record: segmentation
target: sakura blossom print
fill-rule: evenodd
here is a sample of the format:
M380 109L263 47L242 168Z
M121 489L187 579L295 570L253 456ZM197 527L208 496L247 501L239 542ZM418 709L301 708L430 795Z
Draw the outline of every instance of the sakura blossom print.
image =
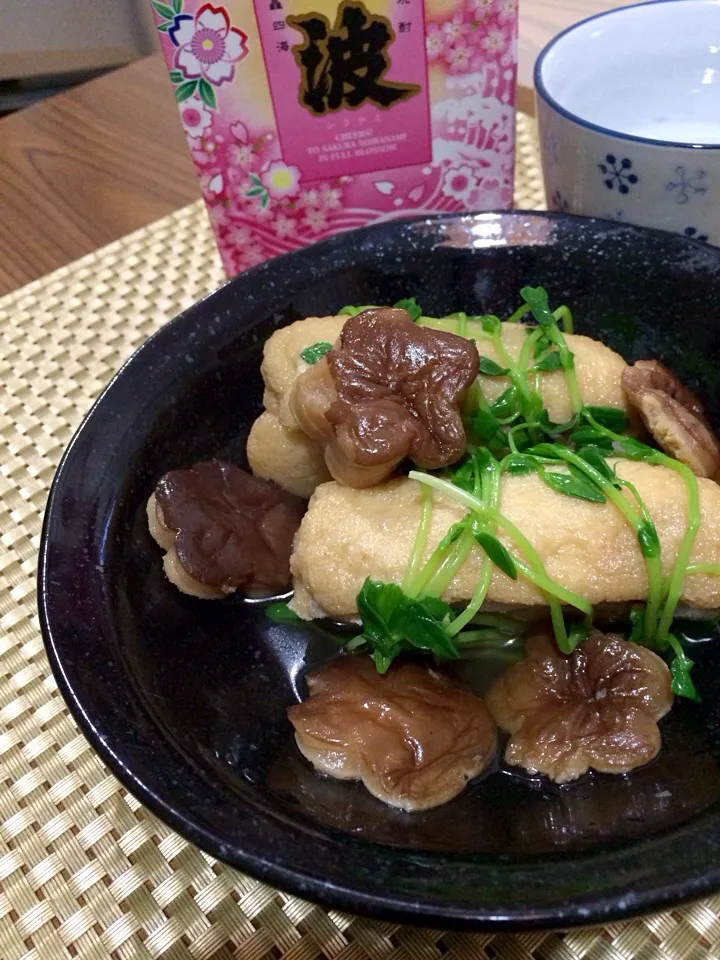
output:
M424 212L508 209L513 199L514 107L517 52L517 0L254 0L253 4L232 0L224 6L190 0L151 0L185 132L227 274L231 276L270 258L347 229Z

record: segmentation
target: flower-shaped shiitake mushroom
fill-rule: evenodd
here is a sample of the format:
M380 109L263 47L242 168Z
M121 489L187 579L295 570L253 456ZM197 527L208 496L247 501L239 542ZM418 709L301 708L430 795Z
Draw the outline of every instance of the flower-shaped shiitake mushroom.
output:
M326 465L335 479L351 487L373 486L389 476L397 464L407 457L423 468L433 469L456 462L464 454L466 439L458 404L478 373L478 352L471 342L453 334L417 326L404 309L374 307L348 320L334 349L296 380L289 401L292 413L303 432L325 445Z
M458 795L469 780L484 771L495 753L495 725L483 701L462 689L442 674L414 663L393 663L385 675L380 675L369 657L348 655L334 660L306 677L311 697L289 708L288 715L296 730L296 741L302 754L320 771L339 779L361 779L368 791L387 804L410 812L437 807Z
M221 598L240 589L250 595L270 595L288 587L290 581L289 560L294 536L304 512L304 502L280 489L276 484L258 478L235 466L214 461L197 463L189 469L170 471L161 478L147 505L150 534L165 551L164 566L167 577L183 592L202 598Z
M605 635L596 631L570 655L560 654L551 636L541 633L531 636L526 643L526 659L510 667L493 685L486 698L488 706L499 727L511 733L505 755L507 762L547 776L559 783L574 780L591 769L607 773L625 773L652 760L660 750L661 739L657 721L669 711L673 702L670 671L665 663L653 652L615 635Z
M637 362L623 371L622 385L630 404L637 409L647 428L658 444L664 451L687 465L699 476L720 480L720 446L708 423L701 403L694 395L670 370L657 360Z

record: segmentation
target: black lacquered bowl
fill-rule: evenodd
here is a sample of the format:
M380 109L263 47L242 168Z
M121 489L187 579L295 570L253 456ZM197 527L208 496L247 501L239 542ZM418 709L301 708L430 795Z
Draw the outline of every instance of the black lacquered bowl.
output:
M720 250L662 233L567 216L517 212L394 222L345 235L263 265L232 281L164 327L129 360L96 403L65 454L51 492L41 547L39 593L42 630L58 684L81 728L122 782L168 824L211 854L284 889L351 911L408 922L479 929L559 927L624 917L720 890L720 651L711 641L694 652L701 705L679 703L662 725L665 748L656 761L627 778L591 775L565 787L498 769L444 808L408 816L371 798L360 785L322 779L297 755L284 710L302 694L303 671L329 655L328 641L314 628L272 625L258 608L235 598L213 603L183 596L164 580L158 550L146 531L145 503L160 474L215 454L243 465L245 437L261 405L260 355L271 331L300 317L333 313L347 303L390 303L414 294L429 315L459 310L510 314L523 284L545 285L553 303L572 307L578 332L599 336L628 359L659 356L702 395L716 424L720 422Z

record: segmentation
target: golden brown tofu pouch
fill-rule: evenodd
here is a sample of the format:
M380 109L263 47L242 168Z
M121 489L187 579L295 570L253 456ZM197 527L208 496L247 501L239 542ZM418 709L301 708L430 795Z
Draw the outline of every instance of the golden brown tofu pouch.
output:
M419 522L421 507L420 484L415 480L401 478L373 488L354 490L330 481L317 488L295 539L291 565L296 590L292 606L305 619L326 615L337 619L357 616L356 597L366 577L386 582L402 583ZM519 528L536 549L550 577L595 605L646 600L648 585L645 564L634 532L616 506L577 499L553 491L535 474L524 476L503 476L500 511ZM621 477L633 482L654 520L661 543L663 572L670 574L685 530L687 494L684 482L673 470L640 462L612 461ZM720 487L711 480L699 479L702 522L690 560L694 563L720 563ZM494 567L487 601L493 605L529 608L539 612L547 604L543 593L521 575L514 581ZM720 576L696 574L685 577L681 603L705 612L720 609ZM466 515L465 507L434 490L431 526L425 553L426 559L454 522ZM479 579L484 552L476 545L442 597L450 603L468 602ZM509 538L498 531L497 536L514 556L521 556Z
M301 432L287 404L290 391L297 377L310 366L300 356L301 351L319 342L335 343L348 317L342 315L297 321L276 331L265 343L261 372L265 386L263 401L265 410L253 425L247 443L248 462L253 473L265 479L271 479L290 492L302 497L309 497L318 485L330 479L330 474L325 464L322 447Z
M302 350L319 342L335 343L348 317L333 316L297 321L275 332L266 342L261 370L265 385L264 400L265 411L254 424L249 437L247 450L250 467L256 475L274 481L296 495L309 497L317 485L330 479L319 445L305 436L299 429L288 403L289 394L296 378L309 367L300 355ZM600 342L584 336L567 335L566 339L575 356L575 365L579 388L586 404L618 407L630 413L620 381L626 364L622 357ZM540 388L551 421L559 423L567 421L572 414L564 372L560 370L540 374ZM517 360L528 328L521 324L503 323L502 338L509 353ZM492 377L481 375L480 380L486 396L491 403L506 389L510 381L506 376ZM477 340L480 353L502 365L502 360L487 340ZM480 332L471 327L467 332L468 336L480 336ZM446 330L448 321L438 321Z

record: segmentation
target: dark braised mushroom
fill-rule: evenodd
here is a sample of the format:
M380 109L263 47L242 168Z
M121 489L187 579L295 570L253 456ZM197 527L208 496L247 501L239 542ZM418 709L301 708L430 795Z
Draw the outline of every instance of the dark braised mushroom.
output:
M388 308L369 309L348 320L334 349L296 380L289 400L293 416L304 432L324 444L327 465L335 479L350 486L361 487L375 485L391 474L396 465L407 457L428 470L456 462L464 454L466 439L458 404L478 373L479 358L473 343L456 335L417 326L403 309Z
M304 512L304 502L280 489L276 484L258 478L235 466L214 461L196 463L191 469L170 471L161 478L147 505L150 532L159 545L165 549L164 566L168 578L183 592L203 598L220 598L241 589L251 595L270 595L288 587L290 581L289 560L294 536Z
M506 762L547 776L559 783L575 780L591 768L605 773L624 773L647 763L657 755L662 744L657 721L669 711L673 702L670 671L664 661L651 651L614 635L605 635L596 631L569 656L559 652L551 636L541 633L528 638L526 659L510 667L494 684L487 696L487 704L498 725L511 734L505 753Z
M368 791L387 804L409 811L425 810L443 804L458 795L470 779L480 774L488 765L495 750L495 726L483 701L462 689L439 672L411 663L394 663L385 675L380 675L369 657L342 656L307 676L310 698L288 709L288 715L296 730L296 740L301 753L319 770L338 779L361 779Z
M689 389L666 367L657 360L637 362L623 371L622 385L629 402L637 409L647 428L661 448L668 454L689 466L699 476L714 479L720 478L720 444L710 428L701 403Z

